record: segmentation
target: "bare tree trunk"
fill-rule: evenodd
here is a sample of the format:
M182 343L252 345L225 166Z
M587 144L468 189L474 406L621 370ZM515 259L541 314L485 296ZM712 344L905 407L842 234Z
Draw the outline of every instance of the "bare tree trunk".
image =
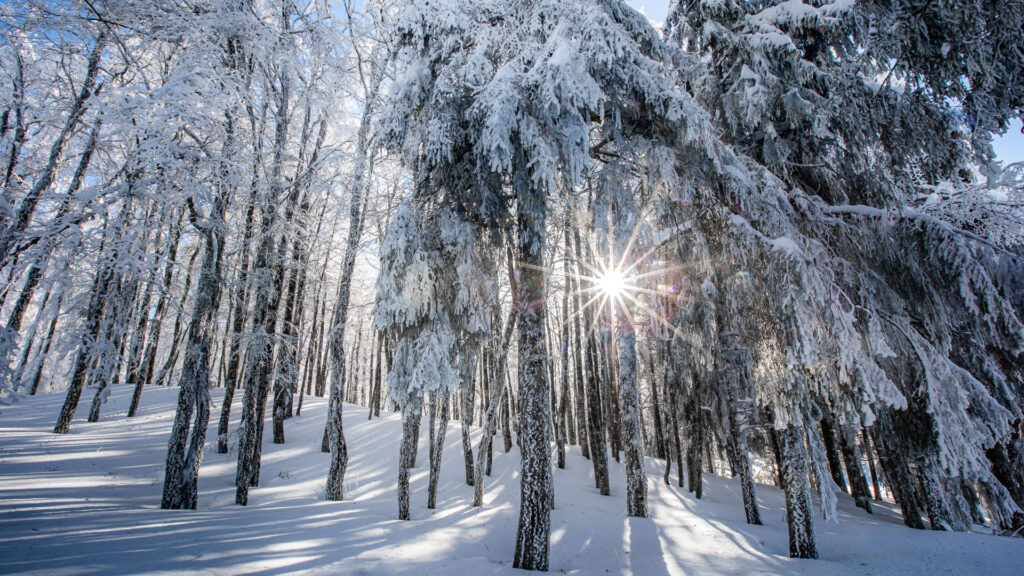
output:
M43 369L51 346L57 323L60 313L60 309L63 302L64 292L62 288L57 300L52 318L43 344L38 355L38 362L30 384L30 394L33 395L37 394Z
M575 412L575 424L582 455L586 458L590 457L589 427L586 414L583 369L583 350L580 318L582 314L580 300L579 282L576 276L576 266L568 267L571 253L573 261L578 260L578 250L571 250L570 235L571 230L567 228L565 232L564 249L567 267L565 273L569 285L569 289L573 295L571 299L572 311L571 315L572 325L572 333L574 380ZM571 314L567 309L566 314Z
M416 440L415 429L419 423L419 413L422 408L422 398L419 396L420 392L416 390L402 407L403 432L399 460L398 500L399 512L398 516L400 520L410 520L409 470L413 464L414 454L416 450Z
M329 404L327 430L331 451L331 461L327 484L326 497L330 500L343 500L344 478L348 463L347 448L343 432L342 416L344 393L344 381L346 373L344 339L347 322L352 277L364 220L363 210L367 194L365 182L368 172L372 170L372 162L369 156L370 132L378 101L378 94L384 72L383 55L379 46L374 48L371 58L371 77L365 94L366 98L357 136L350 204L349 229L331 332L330 331L331 397Z
M865 427L862 431L862 436L865 448L865 454L867 458L872 485L874 501L882 501L882 496L879 483L878 474L875 463L874 450L871 444L870 436Z
M85 316L85 325L73 367L71 379L64 402L53 431L59 434L67 434L70 428L70 424L79 403L87 375L87 368L92 357L93 348L100 334L103 312L109 287L115 276L114 262L117 258L116 248L107 259L99 264L99 268L94 279L90 300ZM101 245L101 255L103 250Z
M473 457L470 436L470 422L472 411L471 391L474 385L472 374L476 364L476 350L462 349L459 356L459 373L461 388L461 406L460 417L462 444L464 459L464 465L467 485L474 486L475 480ZM485 437L486 435L486 423L485 425Z
M803 435L797 426L791 425L780 432L783 457L782 461L783 475L785 479L785 497L787 509L787 520L789 535L790 557L797 558L818 558L810 498L809 473Z
M183 292L178 304L172 335L171 346L166 361L157 374L153 381L154 385L162 385L169 376L177 362L179 349L181 342L182 320L186 301L190 291L193 273L194 264L200 252L197 248L190 258L185 278Z
M635 330L633 324L632 313L626 308L627 303L613 303L610 312L614 322L614 343L617 359L614 369L618 386L618 428L625 457L627 515L635 517L644 517L648 516L646 474L644 466L644 450L639 393L639 369ZM629 225L637 211L632 194L624 185L627 178L623 165L613 164L608 167L614 181L619 182L609 193L609 217L610 229L609 240L613 243L612 262L631 261L638 255L633 254L633 232ZM610 364L612 359L609 353Z
M878 451L880 463L896 502L900 505L904 521L907 526L917 529L926 529L917 500L913 477L905 464L895 451L895 447L889 444L894 440L890 437L886 442L878 442L882 435L876 435L873 439ZM879 420L889 421L889 417L882 415ZM876 426L882 423L876 422Z
M850 480L851 491L857 506L863 508L867 513L872 513L871 498L866 480L863 474L860 455L856 442L856 434L848 426L838 429L840 447L847 474Z
M252 345L248 352L248 365L246 371L236 478L236 504L247 505L249 486L258 486L262 449L262 436L267 398L272 372L274 345L283 276L283 256L286 251L278 247L275 263L270 261L275 255L274 225L277 221L277 203L285 200L286 221L290 221L297 197L296 191L290 191L285 199L285 187L282 170L290 119L291 76L285 63L278 72L277 108L275 114L275 130L269 182L269 193L261 198L261 240L252 272L266 276L256 287ZM287 37L290 33L292 4L283 3L280 21L280 37Z
M166 260L163 277L163 285L159 296L140 365L140 373L136 381L131 402L128 413L129 418L136 415L144 385L150 384L155 364L160 331L166 312L166 306L173 278L173 273L181 232L181 219L180 214L170 236L167 247Z
M670 361L665 362L665 378L670 407L670 424L672 436L672 445L675 457L677 470L677 485L682 488L684 484L682 444L679 431L681 418L678 394L680 385L679 378ZM664 349L667 359L670 351L670 344L666 341Z
M374 354L374 371L371 378L372 384L372 390L368 415L368 419L380 415L381 395L382 384L381 380L382 374L381 366L383 361L382 353L382 349L384 341L384 333L379 333L376 339L376 350Z
M696 397L696 389L694 389L686 402L687 438L688 490L694 494L695 498L701 499L703 495L703 473L704 427L701 409Z
M27 133L27 129L24 118L25 98L24 65L20 46L15 42L11 42L14 59L14 68L13 87L11 97L14 107L14 131L12 135L10 152L4 172L3 185L3 199L9 204L13 203L10 191L10 183L13 177ZM5 130L9 122L6 111L1 124ZM2 223L5 228L8 224L5 216Z
M655 366L655 356L654 352L656 349L653 345L648 356L649 379L652 399L652 413L654 425L654 436L655 456L659 458L671 460L667 447L668 443L665 431L666 430L662 423L662 414L663 406L660 401Z
M248 290L245 284L248 274L249 252L252 238L256 203L254 197L248 203L239 260L239 267L236 277L236 285L232 292L232 312L232 323L229 334L228 357L228 364L225 377L225 391L218 426L218 453L228 453L228 436L231 408L238 381L241 360L240 337L245 328L248 305Z
M219 305L222 287L221 263L224 245L222 221L226 210L226 190L222 188L219 195L214 199L212 211L207 222L200 222L190 199L188 205L192 213L191 222L204 236L204 257L197 285L195 302L188 329L176 415L169 441L161 509L196 509L198 474L203 454L210 413L210 398L211 346L216 336L216 316ZM227 123L230 131L232 121L229 116ZM191 426L189 422L194 412L194 421ZM231 132L226 146L230 147Z
M732 460L736 472L740 479L742 497L747 524L762 525L756 494L756 488L750 462L746 430L746 418L734 408L730 418L730 424L729 439L727 448L732 454ZM735 398L730 400L733 407L737 402Z
M451 392L445 390L435 393L435 399L440 395L441 401L439 420L431 452L430 461L430 471L428 491L428 502L427 507L433 510L436 506L436 498L447 426L449 417L450 396Z
M589 436L588 441L594 473L595 485L601 495L610 495L609 474L602 411L602 403L597 366L597 347L596 336L593 332L595 324L592 311L584 309L577 297L577 313L582 315L585 320L584 324L593 327L583 338L586 349L586 360L583 364L585 369L587 426ZM577 259L577 274L583 275L583 266L580 260L582 254L579 230L574 228L574 246ZM581 333L577 325L577 334Z
M836 436L836 432L831 415L825 414L820 421L820 425L822 432L822 439L826 454L829 471L833 480L840 489L848 492L847 484L843 472L843 459L838 446Z
M636 342L631 320L620 311L617 321L617 334L619 389L621 412L621 426L626 464L626 489L627 515L637 517L646 517L648 513L647 508L647 492L643 445L640 430L640 416L637 383Z
M511 336L517 323L518 315L515 302L506 319L497 358L494 363L492 375L493 382L490 391L490 397L487 401L487 410L484 420L483 434L478 447L475 466L467 464L467 473L473 472L473 481L469 483L474 486L474 507L481 507L483 503L484 482L483 478L487 455L491 446L495 428L497 410L502 403L506 404L505 414L506 419L503 425L504 431L508 433L507 402L502 402L506 395L506 373L507 351L511 341ZM515 284L512 268L512 259L508 258L508 264L514 288ZM468 432L464 432L464 442L468 442ZM506 453L511 448L506 444Z
M553 492L549 447L550 443L548 423L551 409L548 396L547 359L543 352L546 314L543 263L547 209L544 193L531 185L522 152L519 156L513 178L517 202L517 258L519 275L515 296L519 318L518 356L519 360L519 441L522 454L520 484L520 513L513 565L519 569L547 571L550 540L550 514Z

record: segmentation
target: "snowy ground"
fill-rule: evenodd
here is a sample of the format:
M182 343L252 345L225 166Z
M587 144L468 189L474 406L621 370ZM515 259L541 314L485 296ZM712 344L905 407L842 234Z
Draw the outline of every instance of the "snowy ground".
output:
M84 399L69 436L56 436L50 432L64 395L32 396L13 406L0 406L0 574L238 573L409 574L482 575L520 573L511 568L518 509L518 453L502 454L498 442L484 510L472 509L472 487L465 486L458 423L450 427L436 512L426 509L426 431L421 435L420 454L413 479L413 521L398 522L395 490L400 422L394 413L368 423L365 409L346 405L345 428L351 454L345 502L325 502L322 495L329 457L319 451L326 402L310 397L301 416L287 421L287 445L271 444L268 424L260 487L251 491L247 509L233 504L235 457L208 450L201 470L199 511L164 511L159 509L166 445L177 389L146 389L139 417L125 418L130 389L119 387L104 408L102 423L89 424L84 421L90 398ZM1024 540L981 535L916 531L904 527L891 507L878 505L872 517L855 508L849 498L842 499L839 523L817 522L821 560L789 560L782 493L771 486L758 487L765 526L746 526L737 483L709 475L703 501L660 481L661 462L648 460L651 519L625 518L622 469L612 461L612 497L601 497L594 488L589 463L576 452L567 457L567 470L555 470L557 508L552 515L551 572L571 574L981 574L988 576L1024 574Z

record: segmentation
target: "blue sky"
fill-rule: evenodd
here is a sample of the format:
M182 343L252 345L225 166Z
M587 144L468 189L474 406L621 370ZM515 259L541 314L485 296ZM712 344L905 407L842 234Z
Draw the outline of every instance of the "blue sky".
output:
M993 146L999 158L1008 163L1024 161L1024 136L1021 132L1022 123L1020 119L1016 119L1012 124L1006 135L996 139ZM669 0L626 0L629 4L646 15L650 20L663 21L668 9Z

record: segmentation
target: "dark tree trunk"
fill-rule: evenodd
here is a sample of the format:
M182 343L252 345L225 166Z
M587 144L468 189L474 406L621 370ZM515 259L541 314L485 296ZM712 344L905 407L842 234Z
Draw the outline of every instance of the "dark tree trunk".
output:
M621 434L624 441L624 451L626 471L626 491L627 515L635 517L646 517L648 513L647 506L647 491L640 415L636 355L636 340L631 321L620 311L617 315L617 334L615 340L618 351L619 403L621 410Z
M464 349L460 352L459 363L459 372L461 387L460 397L461 401L460 414L462 446L464 458L465 477L467 485L473 486L475 480L473 456L470 437L470 422L472 411L472 390L474 386L472 375L475 365L475 352ZM487 430L485 422L485 435Z
M179 215L170 236L167 247L166 259L163 276L163 283L157 303L140 365L140 372L135 383L132 400L128 413L129 417L135 416L140 402L143 386L150 384L152 380L159 340L160 329L166 313L167 302L173 279L173 273L181 232L181 216Z
M704 429L703 420L700 407L696 397L695 389L686 403L687 437L688 490L694 494L695 498L701 499L703 495L703 473Z
M917 529L925 529L925 527L917 501L916 491L913 477L905 464L906 460L898 457L893 448L885 441L880 441L881 437L878 432L874 432L874 440L880 463L896 502L900 505L904 521L907 526Z
M162 385L173 369L177 361L179 348L181 341L182 319L185 308L185 303L190 292L194 264L201 250L196 249L190 258L185 278L183 292L178 304L171 341L171 347L166 360L164 364L156 375L153 381L154 385Z
M839 488L845 492L850 492L847 486L846 480L843 473L843 459L837 442L835 429L831 415L825 414L820 421L820 425L822 433L822 438L826 454L829 471L832 479Z
M440 395L441 401L439 420L433 440L430 458L430 465L427 508L432 509L436 508L436 498L447 426L449 418L450 392L445 390L434 394L435 401ZM435 408L431 406L432 414Z
M44 342L41 347L38 357L38 363L30 383L30 395L35 395L38 391L42 373L52 342L63 301L64 293L62 289L58 297L53 316L50 322Z
M570 250L570 230L566 229L565 234L565 251L567 262L571 253L576 264L571 268L567 268L566 275L570 290L573 295L571 302L573 308L571 317L572 319L574 383L576 426L582 454L585 458L590 458L590 435L586 407L586 401L584 389L584 380L583 337L580 320L583 313L581 309L581 294L579 290L579 282L575 274L578 270L579 249L576 245L574 250ZM578 230L574 230L574 239L578 245Z
M195 303L188 329L176 416L169 441L161 509L196 509L198 474L203 454L210 413L210 397L211 347L216 334L216 317L222 288L221 263L224 245L222 222L226 206L226 199L220 195L214 202L214 207L209 222L200 223L193 210L192 222L205 236L204 257L198 282ZM189 422L194 412L195 420L190 429Z
M665 377L666 386L668 390L667 394L669 398L669 423L672 435L672 443L677 469L677 485L681 488L684 484L682 444L679 431L680 423L678 392L680 385L678 375L672 367L670 362L666 362L665 367L666 372ZM667 341L664 348L666 358L668 358L670 349Z
M967 532L967 527L963 519L958 517L953 510L942 482L942 475L938 465L934 462L932 457L927 457L919 466L919 476L924 494L927 512L932 530Z
M420 423L419 415L422 405L422 399L417 396L411 396L402 408L402 419L403 425L402 440L399 458L398 503L398 519L403 520L410 520L410 504L409 471L413 464L416 447L416 429Z
M239 377L241 363L240 336L245 328L247 315L248 291L245 285L248 274L249 251L252 237L256 202L253 200L248 203L239 259L239 267L236 276L236 286L232 292L231 305L232 324L229 331L228 360L224 386L225 391L218 423L218 453L228 453L228 435L231 409Z
M863 440L872 484L873 494L874 501L882 501L882 495L880 487L878 471L876 467L876 460L871 443L871 438L866 428L862 430L861 436Z
M85 316L85 325L73 367L71 379L63 406L55 424L54 433L67 434L83 390L94 345L100 333L103 312L109 287L115 275L113 263L117 257L116 250L107 261L101 263L94 280L89 304Z
M368 413L368 420L375 416L379 417L381 400L381 392L382 384L381 379L382 349L384 338L383 334L379 333L375 339L375 350L372 357L373 367L371 375L371 389Z
M856 434L852 429L844 428L838 430L838 437L843 459L850 482L851 491L857 506L863 508L867 513L872 513L871 502L871 497L861 464L860 454L856 442Z

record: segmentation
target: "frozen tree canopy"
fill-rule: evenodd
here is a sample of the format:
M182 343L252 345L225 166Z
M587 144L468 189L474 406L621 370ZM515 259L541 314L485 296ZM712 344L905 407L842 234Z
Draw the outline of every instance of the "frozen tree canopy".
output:
M785 509L784 540L793 559L833 558L835 541L816 533L817 524L891 513L910 528L1019 536L1024 525L1024 163L1003 163L991 144L1024 116L1024 3L1018 1L676 0L657 25L621 0L165 0L28 0L0 7L0 422L46 405L54 446L124 416L134 431L158 397L169 404L161 433L162 510L261 502L290 474L279 463L299 461L333 511L361 506L395 487L400 520L441 521L460 497L473 518L517 507L515 546L501 568L576 571L559 550L578 537L565 528L582 492L629 521L635 562L652 526L705 499L734 477L739 531L784 530L769 501ZM221 474L223 454L233 463L234 497L207 496L206 474ZM462 465L452 465L446 438L449 420L460 421ZM427 509L450 508L424 520L415 496L427 483ZM429 473L417 474L421 443ZM202 467L214 443L218 465ZM294 454L309 443L309 461Z

